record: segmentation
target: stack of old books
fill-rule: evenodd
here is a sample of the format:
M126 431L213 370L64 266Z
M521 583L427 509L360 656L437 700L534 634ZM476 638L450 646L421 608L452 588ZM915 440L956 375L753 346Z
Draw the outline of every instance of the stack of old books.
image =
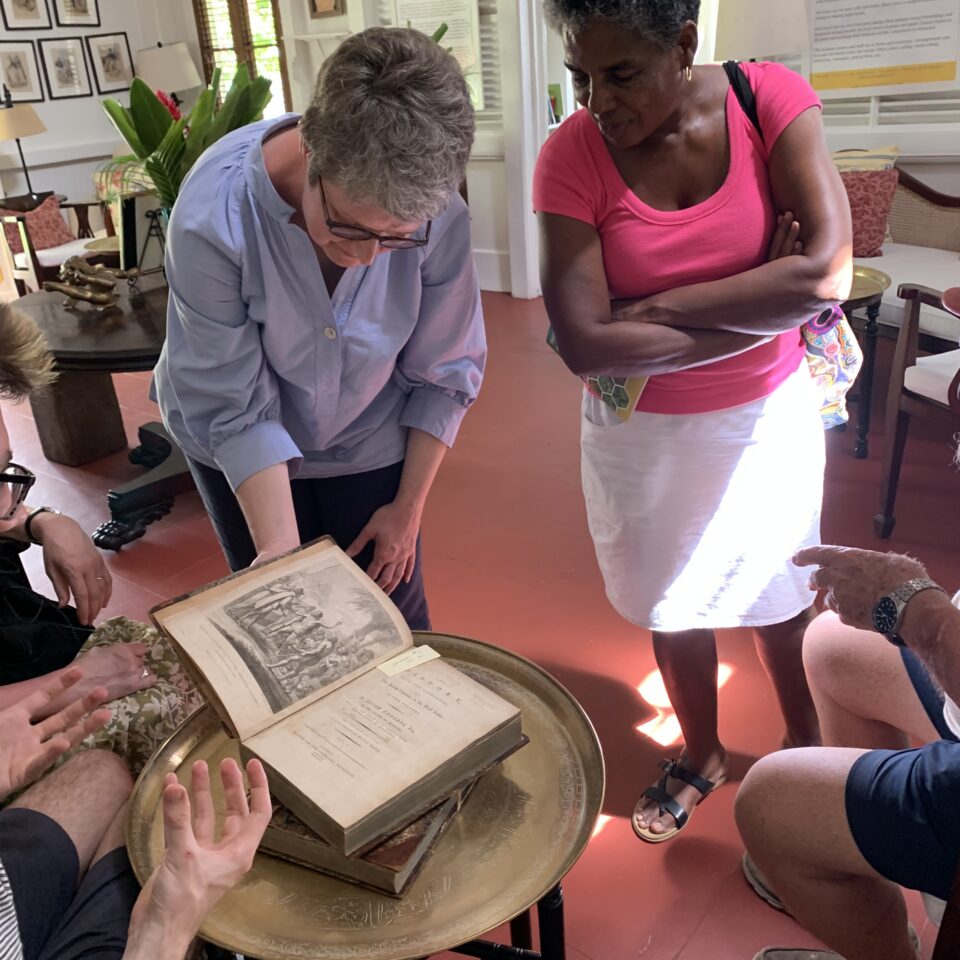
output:
M414 646L410 630L389 598L329 539L324 539L156 608L151 617L170 639L246 757L258 757L266 768L277 806L262 849L393 895L402 895L479 777L525 743L519 709L438 656L429 646Z

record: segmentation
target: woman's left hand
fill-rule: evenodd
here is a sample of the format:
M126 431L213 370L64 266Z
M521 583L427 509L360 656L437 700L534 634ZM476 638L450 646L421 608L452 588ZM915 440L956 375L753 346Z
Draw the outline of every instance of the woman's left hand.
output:
M349 557L356 557L372 539L375 544L373 559L366 572L387 594L391 593L402 580L409 582L413 574L421 511L395 501L378 508L346 552Z
M37 516L33 522L33 528L40 534L45 569L55 589L60 606L68 605L72 593L80 622L89 625L110 600L112 589L112 579L102 557L90 538L74 520L67 516L45 513Z

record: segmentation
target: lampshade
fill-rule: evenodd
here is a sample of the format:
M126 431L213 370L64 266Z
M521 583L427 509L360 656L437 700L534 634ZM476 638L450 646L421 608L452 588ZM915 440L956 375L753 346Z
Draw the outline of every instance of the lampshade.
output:
M0 140L7 140L16 139L42 133L47 129L34 109L30 104L25 103L14 105L8 108L0 109Z
M801 53L810 47L810 30L807 3L802 0L723 0L719 5L714 60L721 61L730 59L743 60Z
M189 90L203 84L186 44L182 41L170 44L145 49L138 51L136 67L138 76L153 90L161 90L168 92Z

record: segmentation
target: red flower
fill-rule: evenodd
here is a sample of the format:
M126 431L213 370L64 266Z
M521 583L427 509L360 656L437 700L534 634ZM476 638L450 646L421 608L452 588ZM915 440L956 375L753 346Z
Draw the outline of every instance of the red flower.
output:
M171 115L174 121L177 121L181 119L181 112L173 101L165 92L159 90L155 92L157 97Z

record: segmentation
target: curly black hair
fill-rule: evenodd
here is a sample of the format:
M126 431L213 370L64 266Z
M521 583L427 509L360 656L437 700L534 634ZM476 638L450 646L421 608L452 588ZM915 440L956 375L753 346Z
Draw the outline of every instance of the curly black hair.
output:
M577 33L595 21L610 22L642 35L664 49L668 49L676 43L683 25L688 21L698 22L700 0L544 0L544 13L548 23L559 32L566 30Z

